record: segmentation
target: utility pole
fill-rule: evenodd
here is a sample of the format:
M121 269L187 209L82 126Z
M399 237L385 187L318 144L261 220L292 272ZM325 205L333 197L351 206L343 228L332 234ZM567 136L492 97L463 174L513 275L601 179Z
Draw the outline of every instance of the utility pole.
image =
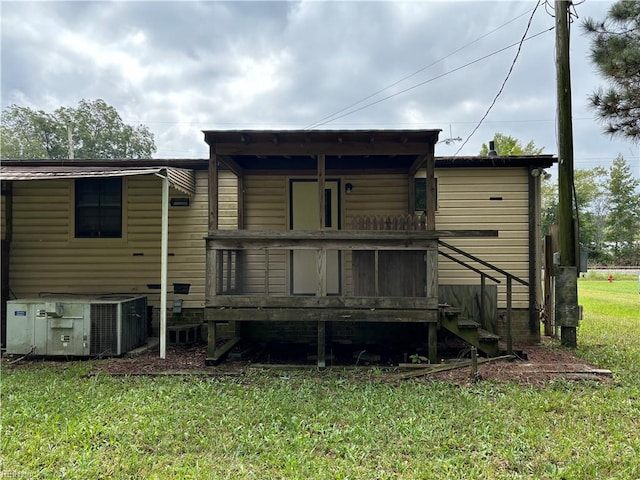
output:
M558 183L559 200L558 211L560 265L557 269L556 282L556 324L561 326L561 345L575 348L577 344L578 307L577 286L576 236L573 214L573 145L569 48L569 14L570 0L555 0L556 58L557 90L559 176Z

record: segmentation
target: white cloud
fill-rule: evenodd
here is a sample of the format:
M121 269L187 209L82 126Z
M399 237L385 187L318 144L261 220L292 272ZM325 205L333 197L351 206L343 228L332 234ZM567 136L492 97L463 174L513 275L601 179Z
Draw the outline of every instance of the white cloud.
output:
M212 128L303 128L413 73L417 75L364 102L369 103L423 82L415 88L323 126L329 128L442 128L446 134L467 138L495 96L516 53L514 48L437 79L433 79L521 39L532 2L447 2L443 1L393 2L24 2L2 2L2 108L14 103L51 111L61 105L76 105L81 98L102 98L118 109L124 120L148 125L155 134L159 157L207 156L200 130ZM552 31L526 42L510 79L491 113L461 153L474 154L497 130L546 147L546 152L555 152L555 74ZM595 121L581 119L593 116L586 106L586 95L602 83L587 57L588 42L575 27L572 33L572 68L574 103L576 159L594 157L613 158L620 152L627 155L632 147L627 142L606 138ZM580 15L601 18L612 2L588 1L575 7ZM539 7L529 33L533 34L553 26L553 20ZM460 146L439 144L437 154L452 154ZM446 57L423 71L416 71Z

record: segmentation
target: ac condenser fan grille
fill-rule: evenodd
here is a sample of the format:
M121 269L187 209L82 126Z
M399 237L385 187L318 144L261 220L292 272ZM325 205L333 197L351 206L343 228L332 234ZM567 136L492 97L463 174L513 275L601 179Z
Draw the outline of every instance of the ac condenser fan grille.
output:
M91 307L90 353L97 356L117 354L118 345L117 342L117 318L118 306L114 304L92 304Z

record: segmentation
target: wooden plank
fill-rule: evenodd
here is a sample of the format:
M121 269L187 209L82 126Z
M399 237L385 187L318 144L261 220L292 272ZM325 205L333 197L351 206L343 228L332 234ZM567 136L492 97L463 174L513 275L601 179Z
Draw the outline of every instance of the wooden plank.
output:
M412 181L418 171L422 168L424 164L427 159L427 155L423 153L423 154L418 155L412 164L409 169L409 176L411 180ZM411 212L413 210L413 206L409 211Z
M209 232L218 230L218 161L216 155L212 150L210 154L209 167L208 198L209 219L208 226Z
M207 356L213 358L216 354L217 332L217 326L215 321L208 321L208 339Z
M325 155L320 153L317 157L317 179L318 195L319 217L319 229L324 231L325 225L325 206L326 202L325 181Z
M435 166L434 145L430 145L426 157L426 222L427 220L426 226L427 230L435 230L436 228L435 214L436 208L436 191Z
M374 296L378 297L380 295L379 280L379 250L375 250L374 253L374 270L373 274L374 286Z
M426 289L425 296L428 298L438 300L438 252L436 251L430 250L426 252L425 266L426 264Z
M244 173L242 167L234 160L230 156L222 155L218 155L217 157L219 161L231 171L238 177L242 177Z
M326 321L318 321L317 328L317 364L318 368L322 368L326 367Z
M266 248L285 249L308 249L363 250L374 249L397 250L437 250L436 240L442 236L452 237L456 236L465 237L477 236L484 237L489 237L497 235L497 231L462 231L454 233L449 232L409 231L365 231L343 230L310 231L300 230L278 231L230 230L220 230L210 233L206 240L207 248L228 249L262 249Z
M216 273L218 266L218 250L211 250L207 249L206 254L206 265L205 288L205 300L207 304L213 302L217 295L218 291L218 278Z
M437 323L429 323L428 328L428 355L429 361L433 364L437 363L438 359L437 348Z
M438 302L424 297L381 297L369 296L353 297L331 296L322 297L312 296L278 296L244 295L220 295L213 298L207 303L207 307L214 308L222 307L227 308L315 308L319 309L328 308L368 309L391 310L395 309L406 310L415 310L438 309Z
M409 214L413 214L415 210L416 205L415 188L415 176L410 174L408 177L408 198L407 211Z
M456 306L460 313L460 317L465 317L471 319L476 322L489 332L497 333L497 327L496 323L498 314L497 305L497 285L485 285L483 290L482 285L455 285L447 284L445 285L439 285L439 302Z
M223 261L224 257L224 250L219 250L215 253L217 254L216 267L217 269L215 274L217 278L217 289L216 293L222 293L224 286L224 265Z
M452 370L471 366L471 360L464 360L466 361L457 362L453 364L436 365L419 370L403 373L397 377L401 380L418 377L440 372ZM508 355L504 356L487 358L481 358L477 360L478 364L498 361L503 360L514 360L516 357L512 355Z
M316 296L323 297L327 296L327 253L326 249L319 249L317 252L317 259L316 263L317 271L317 279Z
M223 345L219 348L215 348L215 353L212 355L208 355L205 361L205 365L217 365L230 350L239 343L241 339L238 337L234 337L228 341ZM215 323L214 321L209 323Z
M356 309L323 309L311 308L307 309L299 308L280 309L266 308L259 309L255 308L223 308L215 311L215 317L217 321L236 321L241 322L245 321L282 322L316 322L321 321L344 322L382 322L393 323L438 322L438 310L378 310Z
M225 262L226 270L226 288L225 292L230 292L232 287L232 257L233 251L228 250L223 252L226 257L226 264Z
M205 238L211 241L221 241L229 239L248 241L255 240L288 240L292 241L321 240L370 241L386 241L401 240L405 241L432 240L449 237L453 238L498 237L498 230L444 230L422 231L393 231L375 230L371 231L341 230L328 230L322 231L308 230L218 230L209 232L209 235Z

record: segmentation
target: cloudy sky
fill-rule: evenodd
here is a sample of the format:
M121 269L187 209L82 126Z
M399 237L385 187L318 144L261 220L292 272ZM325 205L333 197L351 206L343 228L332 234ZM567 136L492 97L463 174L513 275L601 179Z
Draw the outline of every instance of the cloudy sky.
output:
M1 1L1 108L14 104L50 111L62 105L75 107L80 99L103 99L116 108L127 123L147 125L155 135L158 158L204 158L208 156L201 129L301 129L315 126L323 129L442 128L441 139L461 137L462 141L438 144L436 155L475 154L498 131L536 144L556 154L554 40L552 10L543 4L536 10L525 41L506 86L478 131L468 139L501 87L537 2L533 1L355 1L225 2L207 1L159 2L32 2ZM575 160L576 169L610 164L617 154L625 155L635 175L640 176L639 146L605 136L587 105L587 94L604 83L588 60L588 40L574 22L571 39ZM574 8L579 18L604 18L611 1L585 0Z

